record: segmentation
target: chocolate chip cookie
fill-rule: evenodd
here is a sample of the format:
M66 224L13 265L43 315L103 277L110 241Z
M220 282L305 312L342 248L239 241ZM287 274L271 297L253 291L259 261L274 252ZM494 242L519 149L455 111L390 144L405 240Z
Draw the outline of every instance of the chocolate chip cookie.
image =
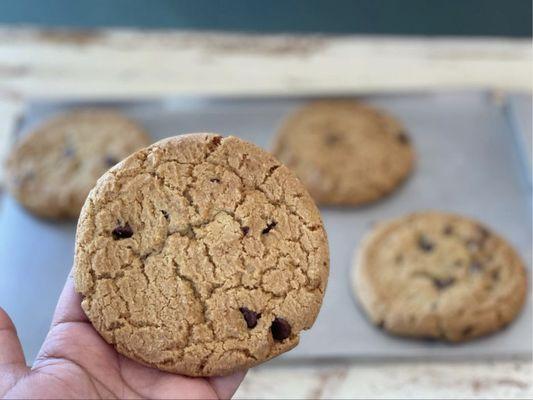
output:
M425 212L405 216L379 225L370 233L361 246L355 260L353 279L354 290L364 309L375 324L393 334L416 337L433 338L449 341L463 341L493 332L509 324L518 314L524 303L527 283L524 265L517 253L505 240L480 223L462 216L437 212Z
M40 216L50 218L73 218L77 217L87 195L98 179L106 170L131 153L149 144L149 137L139 125L114 111L99 109L79 109L59 116L43 124L27 135L13 148L6 164L7 188L22 205L32 212Z
M327 239L319 213L309 194L293 173L266 152L251 144L234 137L223 137L212 134L189 134L163 140L133 154L103 175L89 195L80 215L77 233L74 275L76 288L83 296L82 307L99 333L121 353L140 362L166 371L193 376L219 375L256 365L296 346L301 331L311 327L320 309L328 275L329 263Z
M291 116L280 130L273 151L276 156L297 174L306 186L315 200L321 204L344 205L359 205L375 201L390 193L409 175L414 165L414 150L406 130L399 121L379 110L352 100L325 100L312 103L304 107Z

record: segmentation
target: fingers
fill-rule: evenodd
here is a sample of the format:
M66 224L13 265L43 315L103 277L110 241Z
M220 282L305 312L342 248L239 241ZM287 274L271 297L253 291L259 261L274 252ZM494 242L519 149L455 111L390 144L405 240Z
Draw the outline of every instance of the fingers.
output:
M61 323L70 322L87 322L88 320L81 306L81 295L75 292L73 280L70 274L69 275L66 282L57 304L52 321L52 327L53 327Z
M240 371L231 375L219 377L214 377L208 378L209 383L217 394L219 399L230 399L233 395L246 375L247 371Z
M0 367L8 364L12 366L20 365L21 366L26 367L25 359L22 347L17 334L15 326L6 312L0 307Z

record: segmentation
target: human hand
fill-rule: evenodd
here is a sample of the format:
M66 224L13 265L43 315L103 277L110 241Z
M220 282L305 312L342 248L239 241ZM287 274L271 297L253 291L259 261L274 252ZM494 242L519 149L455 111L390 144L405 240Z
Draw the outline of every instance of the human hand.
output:
M192 378L160 371L140 364L119 354L114 348L103 340L88 320L81 307L81 299L74 289L72 280L69 276L58 302L50 330L32 367L26 365L23 351L14 326L6 312L0 308L0 396L4 398L79 398L88 399L111 398L206 399L230 398L244 377L245 372L240 372L226 377Z

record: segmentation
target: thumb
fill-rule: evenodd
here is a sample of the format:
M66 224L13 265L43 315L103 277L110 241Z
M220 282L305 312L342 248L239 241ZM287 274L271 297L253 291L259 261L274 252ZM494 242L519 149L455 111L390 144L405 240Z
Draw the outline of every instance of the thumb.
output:
M0 377L4 377L5 375L20 374L27 372L28 368L25 361L23 350L14 325L7 313L0 307ZM2 385L0 382L0 394L2 391Z

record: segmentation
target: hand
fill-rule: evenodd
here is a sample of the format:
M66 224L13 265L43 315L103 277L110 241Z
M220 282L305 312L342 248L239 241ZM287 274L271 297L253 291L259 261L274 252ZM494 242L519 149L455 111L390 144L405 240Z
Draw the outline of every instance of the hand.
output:
M0 308L0 398L81 398L85 399L102 398L170 398L175 399L230 398L238 387L246 372L224 377L192 378L163 372L140 364L117 353L113 347L105 342L89 322L81 307L81 298L74 290L72 279L68 278L58 303L50 330L32 367L27 367L22 348L12 321L4 310Z

